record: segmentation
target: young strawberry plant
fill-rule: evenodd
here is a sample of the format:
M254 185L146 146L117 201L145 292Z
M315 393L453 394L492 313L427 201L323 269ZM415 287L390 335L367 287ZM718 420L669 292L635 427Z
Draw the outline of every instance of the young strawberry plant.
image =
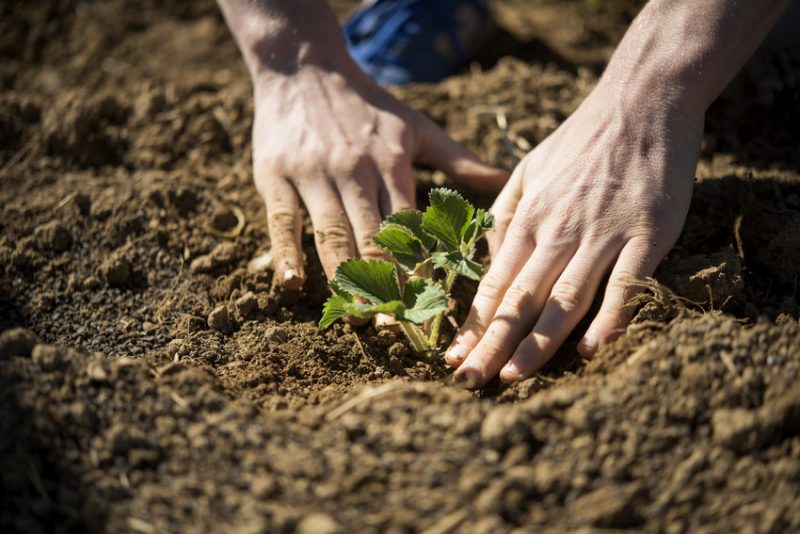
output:
M493 227L494 221L492 214L482 209L477 209L457 193L445 188L437 188L430 192L430 204L424 212L413 210L402 211L389 216L373 239L394 261L354 259L341 263L330 285L334 295L326 301L320 323L321 328L327 328L336 320L346 316L368 318L380 313L389 315L395 318L415 349L422 354L437 350L440 329L454 281L459 275L478 281L482 273L482 266L473 259L477 240Z

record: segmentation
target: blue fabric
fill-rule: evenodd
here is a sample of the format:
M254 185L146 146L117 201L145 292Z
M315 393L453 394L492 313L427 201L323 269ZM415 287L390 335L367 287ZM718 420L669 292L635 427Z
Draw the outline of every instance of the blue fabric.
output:
M460 28L456 18L457 11L468 9L477 21L487 21L489 13L483 0L378 0L358 10L344 23L343 28L350 54L364 70L380 83L398 85L414 82L436 82L450 74L465 62L475 44L470 42L461 42L464 28Z

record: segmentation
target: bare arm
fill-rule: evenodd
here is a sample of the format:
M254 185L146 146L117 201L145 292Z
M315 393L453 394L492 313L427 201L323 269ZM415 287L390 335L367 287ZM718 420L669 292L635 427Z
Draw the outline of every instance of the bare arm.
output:
M455 179L478 188L500 189L508 174L481 163L474 155L453 141L425 116L405 106L376 84L350 59L338 23L328 4L322 0L218 0L252 76L256 109L253 133L254 182L265 201L276 274L286 287L298 289L305 280L303 251L300 242L300 203L308 210L315 232L315 242L325 274L332 276L339 263L352 256L377 257L382 253L370 240L387 214L415 206L412 164L419 161L441 169Z
M295 73L303 64L316 62L324 66L337 67L345 64L346 49L343 37L334 14L325 0L218 0L218 3L252 76L272 72L287 74Z
M699 2L688 0L651 0L634 21L618 47L603 76L601 84L631 91L628 100L662 98L668 105L693 108L692 113L702 114L732 79L761 43L792 0L706 0Z
M706 109L754 51L787 6L790 0L651 0L635 20L611 60L597 87L566 122L522 160L494 205L498 226L489 243L494 256L491 268L480 285L470 315L447 354L447 362L459 368L456 374L469 387L480 387L499 373L502 380L513 382L530 376L550 359L588 309L605 275L611 273L601 308L582 339L578 350L586 357L620 333L630 319L630 280L650 276L680 235L688 209Z

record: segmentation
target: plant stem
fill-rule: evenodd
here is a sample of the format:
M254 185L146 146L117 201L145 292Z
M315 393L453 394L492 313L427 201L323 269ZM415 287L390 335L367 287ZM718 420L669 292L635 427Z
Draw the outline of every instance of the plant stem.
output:
M444 316L444 311L435 316L431 329L430 337L428 341L429 347L433 348L437 347L441 324ZM445 292L449 298L451 289L457 275L454 271L449 271L445 281Z
M414 324L406 321L399 321L402 330L413 346L416 352L421 353L425 353L431 348L428 343L428 339L422 330Z

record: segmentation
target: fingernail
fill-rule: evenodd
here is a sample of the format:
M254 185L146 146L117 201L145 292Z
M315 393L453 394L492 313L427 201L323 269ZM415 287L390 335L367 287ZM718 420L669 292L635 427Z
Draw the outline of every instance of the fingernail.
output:
M518 382L524 378L524 374L522 370L518 367L517 363L512 360L501 370L500 377L504 382Z
M302 282L299 272L293 268L289 268L284 271L283 280L284 286L290 289L299 289Z
M448 365L453 366L460 364L463 359L463 356L457 346L455 346L448 349L445 354L445 361Z
M595 336L587 333L583 338L580 343L581 352L585 355L591 355L595 353L599 345L599 342Z
M476 369L468 368L458 370L453 376L454 382L458 385L466 389L471 390L477 389L480 382L480 374Z

